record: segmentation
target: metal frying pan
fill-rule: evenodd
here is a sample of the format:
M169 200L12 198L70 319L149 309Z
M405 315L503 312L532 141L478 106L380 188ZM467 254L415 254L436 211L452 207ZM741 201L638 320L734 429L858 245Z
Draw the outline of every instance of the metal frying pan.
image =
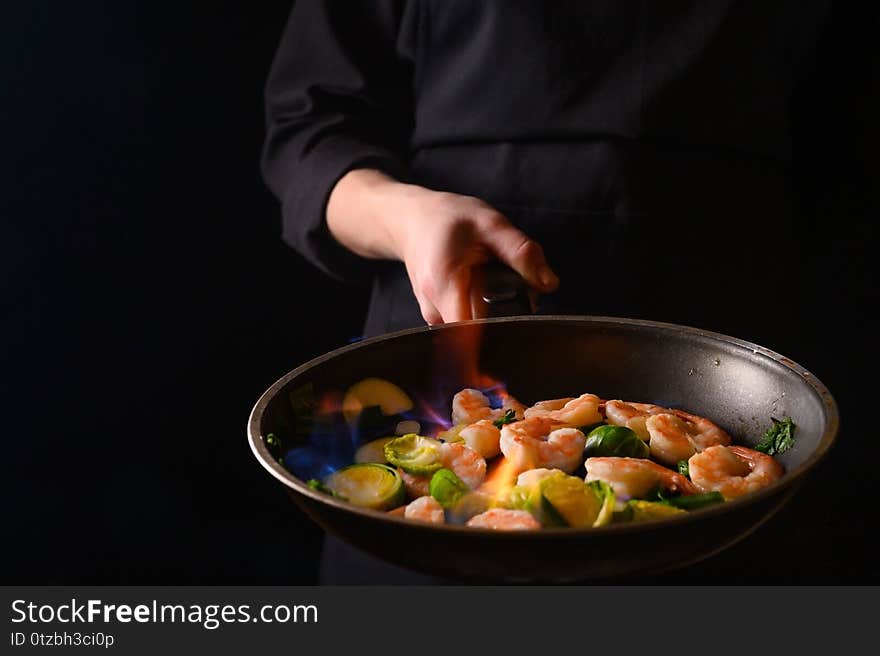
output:
M432 574L466 581L571 582L655 572L701 560L741 540L768 519L796 492L799 483L825 456L838 434L837 404L823 384L802 367L775 352L735 338L678 325L608 317L519 316L419 328L374 338L333 351L298 367L273 384L256 403L248 423L249 444L260 463L287 487L293 500L324 529L356 547L395 564ZM510 391L524 402L591 392L606 398L620 398L680 407L715 420L741 443L754 445L773 417L790 416L798 426L796 446L779 457L787 473L773 485L737 500L663 520L596 528L506 532L422 524L374 511L359 509L313 490L280 464L265 441L270 432L282 437L285 448L291 447L292 412L288 393L310 382L316 391L342 389L366 377L389 378L414 397L446 400L438 409L448 415L452 392L475 383L476 371L504 381Z

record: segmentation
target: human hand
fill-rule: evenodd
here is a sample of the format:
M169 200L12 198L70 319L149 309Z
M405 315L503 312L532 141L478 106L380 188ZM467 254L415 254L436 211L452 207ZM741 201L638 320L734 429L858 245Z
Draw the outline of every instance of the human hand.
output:
M376 171L354 171L354 179L346 180L352 173L341 179L342 193L334 202L335 188L328 206L328 225L339 241L356 252L369 257L392 257L404 263L423 317L429 325L485 317L486 310L479 277L482 265L497 258L519 274L534 292L552 292L560 282L547 263L541 246L512 224L499 212L478 198L433 190L397 182ZM353 216L355 197L362 218L359 227L345 217ZM372 229L368 237L365 233L367 223Z

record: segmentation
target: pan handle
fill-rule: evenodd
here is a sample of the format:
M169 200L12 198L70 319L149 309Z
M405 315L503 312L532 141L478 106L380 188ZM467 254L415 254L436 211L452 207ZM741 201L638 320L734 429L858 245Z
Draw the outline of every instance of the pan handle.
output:
M501 262L495 261L483 265L483 292L482 297L487 306L488 317L494 317L515 316L532 314L532 309L528 294L527 285L523 278L511 268Z

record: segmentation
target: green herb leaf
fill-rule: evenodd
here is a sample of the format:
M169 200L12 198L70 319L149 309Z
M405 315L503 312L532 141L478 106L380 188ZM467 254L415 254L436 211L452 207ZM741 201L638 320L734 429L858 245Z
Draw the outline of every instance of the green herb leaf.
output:
M759 451L771 456L782 453L794 446L794 435L796 427L791 418L787 417L781 420L771 417L773 424L763 435L759 443L755 446L755 450Z
M724 502L724 498L718 491L715 491L702 494L684 495L667 499L662 503L684 510L693 510L715 504Z
M326 485L320 481L316 479L310 479L307 483L308 487L316 491L336 497L341 499L345 499L344 498Z
M677 469L680 474L685 477L690 478L689 469L689 465L687 460L680 460L677 464Z
M499 429L503 426L510 423L514 422L516 420L515 413L514 409L507 409L502 417L492 422Z

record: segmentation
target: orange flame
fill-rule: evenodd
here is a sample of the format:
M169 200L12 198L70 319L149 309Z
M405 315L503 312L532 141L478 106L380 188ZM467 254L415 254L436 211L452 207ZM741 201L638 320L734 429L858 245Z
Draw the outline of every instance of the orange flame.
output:
M497 499L502 496L507 492L515 485L519 473L518 469L513 461L502 456L495 462L490 465L490 469L484 481L480 487L480 491L485 493Z

